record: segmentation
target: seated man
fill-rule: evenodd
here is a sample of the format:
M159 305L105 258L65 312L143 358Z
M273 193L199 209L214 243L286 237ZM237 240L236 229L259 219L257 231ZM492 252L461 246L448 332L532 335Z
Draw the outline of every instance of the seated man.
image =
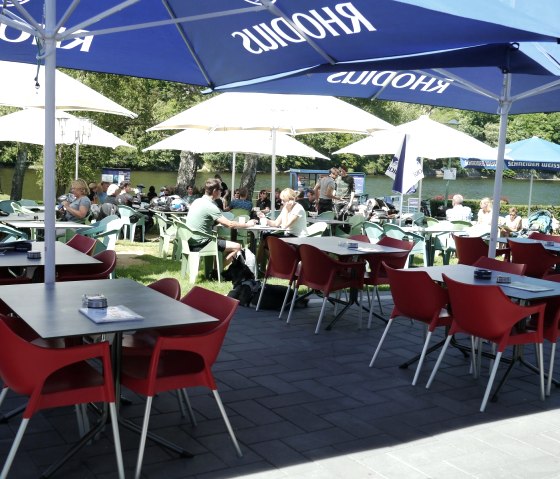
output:
M259 197L256 202L256 207L260 208L260 211L266 214L270 211L271 204L267 191L264 189L259 192Z
M186 220L186 224L194 233L193 237L189 241L189 247L194 251L199 251L211 241L208 237L201 235L197 237L196 232L199 231L207 235L213 234L213 228L215 224L219 224L229 228L246 228L255 225L256 221L250 220L245 223L241 223L225 218L216 203L215 200L221 197L222 190L220 179L208 179L205 184L204 195L200 198L196 199L191 205ZM241 249L241 244L227 240L217 239L218 250L226 253L225 265L229 264L236 255Z
M232 199L227 210L238 209L242 209L247 211L247 215L250 215L253 207L252 201L248 199L248 192L247 188L239 188L239 198Z
M446 219L449 221L471 221L472 217L472 212L470 207L463 206L463 196L459 194L455 194L452 199L452 208L446 210Z

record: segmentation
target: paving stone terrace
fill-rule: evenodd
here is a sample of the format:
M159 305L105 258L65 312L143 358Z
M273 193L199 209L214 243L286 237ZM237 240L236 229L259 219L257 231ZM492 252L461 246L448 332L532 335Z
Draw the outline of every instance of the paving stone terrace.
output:
M396 323L374 368L367 367L384 325L377 319L370 330L357 328L357 308L350 309L333 330L312 334L321 303L317 300L296 311L292 323L288 325L273 312L239 307L214 370L222 396L245 456L237 457L211 394L204 390L191 390L190 396L199 424L193 428L188 419L181 417L175 395L168 393L155 397L150 430L187 447L195 456L187 460L148 442L143 469L143 478L190 478L205 479L232 478L271 479L300 478L509 478L559 478L560 474L560 390L554 390L544 403L538 397L538 376L523 367L515 368L495 404L490 402L485 413L478 412L487 378L488 364L484 364L483 377L477 380L468 374L469 364L459 350L451 348L430 391L423 387L435 361L435 354L430 355L417 387L410 386L415 367L399 370L398 365L420 351L424 329L403 319ZM19 479L35 478L78 437L73 408L42 412L32 419L10 476ZM84 479L117 477L111 438L109 431L65 465L52 477ZM138 444L137 435L121 429L127 477L132 477ZM0 458L4 460L19 423L19 416L0 426ZM144 399L125 391L132 404L121 407L122 414L141 423ZM21 399L10 395L2 410L21 404ZM390 295L383 296L386 315L390 310ZM549 345L545 349L548 363Z

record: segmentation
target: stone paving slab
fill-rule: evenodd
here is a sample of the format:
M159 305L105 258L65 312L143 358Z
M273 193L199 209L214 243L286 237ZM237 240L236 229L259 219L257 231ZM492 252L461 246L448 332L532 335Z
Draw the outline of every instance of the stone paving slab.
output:
M313 298L306 309L296 309L289 325L274 312L239 307L214 370L223 400L244 453L243 459L237 457L211 394L200 387L188 392L199 424L193 428L188 418L181 418L175 394L166 393L155 397L150 429L185 446L196 455L188 460L148 442L142 477L210 479L244 477L255 479L330 478L350 477L354 479L431 478L559 478L560 474L560 390L554 390L544 403L538 399L538 376L524 368L516 366L496 403L489 403L485 413L478 412L487 379L487 366L477 381L468 374L469 363L459 351L451 347L430 390L424 387L437 356L428 356L417 387L411 386L415 365L403 370L397 366L420 351L423 340L423 328L404 319L395 322L374 367L367 367L385 324L375 318L371 329L357 329L358 308L352 307L332 330L313 334L321 303ZM72 408L40 413L31 422L9 477L21 479L34 478L78 437ZM83 450L52 477L105 479L116 477L110 429L96 442ZM121 429L127 477L132 477L139 436ZM4 460L19 423L19 416L0 426L0 459ZM122 407L122 414L140 424L145 400L127 392L133 404ZM18 397L10 393L2 411L21 403ZM391 311L391 297L386 292L382 296L384 313ZM332 308L328 308L325 326L332 317ZM533 360L532 348L527 349L527 359Z

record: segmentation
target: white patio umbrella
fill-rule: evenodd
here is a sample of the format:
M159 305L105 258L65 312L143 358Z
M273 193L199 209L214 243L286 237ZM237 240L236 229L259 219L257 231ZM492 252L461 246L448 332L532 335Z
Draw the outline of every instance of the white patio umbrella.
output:
M267 131L251 130L211 131L191 129L187 129L150 146L142 151L157 150L183 150L197 153L232 152L232 189L235 185L236 153L252 153L262 155L272 155L272 133ZM276 137L276 155L283 156L298 156L328 159L327 157L301 142L283 133L278 133Z
M417 119L391 128L383 131L374 132L369 136L334 152L336 154L350 153L361 155L393 154L398 151L402 144L404 136L408 134L408 146L418 157L432 159L462 157L470 157L471 153L484 154L475 158L496 158L497 151L488 145L462 132L430 119L427 115L422 115ZM419 197L421 201L421 185L419 191Z
M76 172L75 177L77 178L80 145L88 145L115 148L121 146L133 148L134 147L111 133L96 126L90 120L76 117L60 110L56 110L55 139L56 144L76 144ZM43 110L35 108L29 108L0 117L0 141L9 141L45 145L45 116Z
M4 61L0 61L0 105L22 108L28 107L45 108L45 68L28 64ZM56 108L61 110L70 111L84 110L121 115L136 119L137 115L84 84L56 69Z
M328 96L249 93L224 93L196 105L149 129L149 130L180 129L190 128L194 129L226 131L231 130L263 130L272 132L271 152L272 162L271 170L272 176L271 191L275 191L276 150L277 132L294 135L327 132L368 133L376 130L390 128L390 124L363 110L336 98Z

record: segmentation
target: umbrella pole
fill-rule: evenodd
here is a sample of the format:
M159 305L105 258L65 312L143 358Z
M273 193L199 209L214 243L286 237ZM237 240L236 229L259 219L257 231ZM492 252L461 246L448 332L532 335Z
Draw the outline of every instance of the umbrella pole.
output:
M236 161L236 152L233 152L232 155L232 166L231 185L231 196L233 199L233 191L235 191L235 181Z
M276 208L275 207L275 198L276 180L275 176L276 170L276 132L277 134L276 128L272 128L272 150L271 173L271 211L275 212ZM271 215L272 220L275 218L275 214Z
M533 170L531 170L530 179L529 191L528 206L527 216L529 216L531 212L532 201L533 181Z
M79 148L80 142L78 141L77 140L75 145L76 147L75 166L75 179L78 179L79 175L79 170L78 172L79 164Z
M504 157L507 133L507 126L508 114L511 107L511 98L510 94L511 84L511 74L506 73L503 77L502 93L499 104L500 122L498 148L495 178L493 197L492 217L489 248L488 257L495 258L498 233L498 221L500 206L500 199L502 187L502 180L504 165Z
M55 193L55 87L56 52L55 34L56 16L56 0L45 0L45 29L46 35L43 39L45 47L44 53L45 65L45 134L44 157L43 194L45 209L45 255L44 280L46 284L55 284L55 243L56 239L55 222L55 207L56 202Z

